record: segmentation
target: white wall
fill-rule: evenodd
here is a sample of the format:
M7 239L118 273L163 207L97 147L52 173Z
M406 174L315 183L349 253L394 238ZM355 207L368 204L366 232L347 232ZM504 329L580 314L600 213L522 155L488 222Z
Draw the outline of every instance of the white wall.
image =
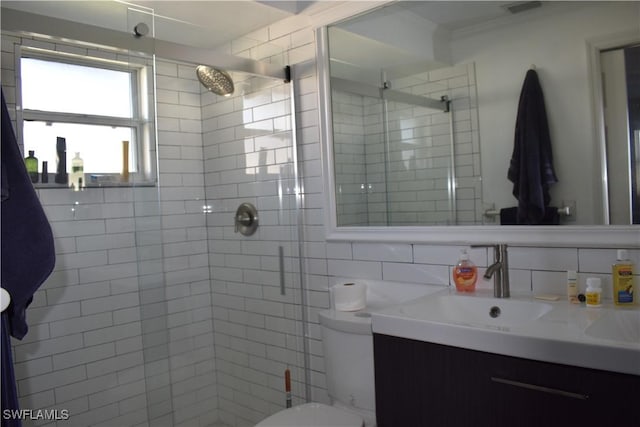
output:
M544 95L551 135L555 169L559 182L551 186L552 206L559 206L563 200L578 200L575 224L589 224L602 223L598 151L594 135L587 41L600 37L638 29L638 2L597 3L575 12L560 10L553 16L542 15L540 19L519 20L509 25L486 28L454 40L451 45L454 64L475 62L478 82L478 99L483 178L483 194L485 203L494 203L497 209L516 205L517 201L512 195L512 184L506 178L512 152L518 99L526 71L535 63Z

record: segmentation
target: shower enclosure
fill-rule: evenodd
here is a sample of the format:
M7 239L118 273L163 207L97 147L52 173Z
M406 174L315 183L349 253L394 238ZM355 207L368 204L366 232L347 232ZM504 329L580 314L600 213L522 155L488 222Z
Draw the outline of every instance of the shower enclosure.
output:
M240 43L248 48L232 57L208 51L201 59L204 49L181 45L175 38L196 30L186 25L176 32L176 22L165 22L148 9L123 7L120 18L125 29L91 29L87 24L61 26L57 20L3 8L3 53L18 58L23 47L72 53L127 63L133 68L146 63L154 70L146 94L150 100L144 131L136 134L132 146L150 140L146 149L133 156L140 165L146 155L152 179L137 179L134 173L127 183L97 182L78 192L62 186L39 185L37 191L56 237L57 262L54 273L38 292L28 312L30 331L24 341L13 341L20 403L23 408L66 409L70 415L63 425L186 425L251 425L285 406L284 373L291 371L294 405L309 398L307 360L305 293L302 284L300 208L302 203L297 173L293 84L268 75L287 64L285 49L246 39ZM236 87L231 96L219 96L200 85L195 68L203 64L226 71ZM251 237L234 232L235 211L241 203L250 203L258 209L259 227ZM2 82L12 108L20 107L20 69L3 62L3 75L14 75L16 86ZM269 59L266 76L246 67L224 69L234 64L258 63L255 59ZM96 37L106 34L133 43L129 49L97 42ZM57 32L88 35L80 44ZM209 63L210 58L221 58L221 63Z
M451 128L452 112L442 110L447 108L448 101L444 100L440 110L424 105L430 99L396 92L404 101L391 101L382 97L374 97L358 92L353 82L332 79L332 106L334 114L334 158L336 170L336 185L338 226L360 225L375 226L433 224L457 224L455 159ZM390 83L381 82L381 88ZM359 113L352 114L356 107Z
M479 224L483 223L475 79L475 70L472 64L452 67L438 57L436 48L428 44L431 39L436 46L439 35L423 34L420 26L415 38L406 37L404 32L378 31L381 22L389 16L407 16L406 6L393 3L318 30L319 57L323 59L324 91L331 101L325 106L326 132L332 140L333 171L328 171L335 191L335 224L339 227ZM424 46L415 46L419 36L424 38Z

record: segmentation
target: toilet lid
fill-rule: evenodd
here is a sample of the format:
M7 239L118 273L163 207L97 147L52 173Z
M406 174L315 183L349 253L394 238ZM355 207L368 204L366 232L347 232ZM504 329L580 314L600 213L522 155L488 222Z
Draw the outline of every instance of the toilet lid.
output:
M256 425L255 427L363 427L363 419L359 416L334 407L318 403L307 403L283 410L267 418Z

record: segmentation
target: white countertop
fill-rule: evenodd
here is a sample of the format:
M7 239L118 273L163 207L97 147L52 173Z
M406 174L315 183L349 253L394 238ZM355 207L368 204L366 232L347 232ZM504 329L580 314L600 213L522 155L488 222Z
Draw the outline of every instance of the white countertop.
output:
M422 313L413 316L407 315L407 306L411 305L414 314L427 299L443 295L456 295L456 291L448 288L408 302L372 312L372 332L382 334L487 352L536 360L631 374L640 375L640 339L625 340L618 338L603 339L589 335L584 331L602 316L610 316L622 311L631 311L634 319L640 309L638 305L630 307L620 307L605 302L601 308L591 308L581 304L572 304L564 299L556 301L541 301L530 296L512 296L509 300L534 302L551 305L551 309L538 319L510 325L493 325L467 324L439 318L437 314ZM462 297L493 298L491 292L477 291ZM491 303L499 307L503 300L494 298Z

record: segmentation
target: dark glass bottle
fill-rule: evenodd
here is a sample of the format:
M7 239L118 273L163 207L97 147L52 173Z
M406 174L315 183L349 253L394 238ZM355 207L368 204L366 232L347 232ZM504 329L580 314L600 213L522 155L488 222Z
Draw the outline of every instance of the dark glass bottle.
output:
M43 183L47 183L49 182L48 169L48 163L47 161L43 161L42 164L42 177L41 182Z
M62 137L57 137L56 149L57 153L57 159L58 163L57 168L57 172L55 176L55 182L61 184L68 184L68 174L66 170L66 139Z

